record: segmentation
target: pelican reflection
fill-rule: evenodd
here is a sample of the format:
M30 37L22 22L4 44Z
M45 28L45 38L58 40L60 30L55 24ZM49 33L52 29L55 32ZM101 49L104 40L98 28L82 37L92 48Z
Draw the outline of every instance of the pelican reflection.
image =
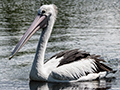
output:
M111 82L114 82L115 79L113 78L106 78L108 79L104 79L92 81L81 82L71 83L50 83L44 82L30 81L30 85L29 83L30 87L30 90L87 90L85 89L90 90L99 90L99 89L103 90L104 88L104 90L112 88L111 87Z

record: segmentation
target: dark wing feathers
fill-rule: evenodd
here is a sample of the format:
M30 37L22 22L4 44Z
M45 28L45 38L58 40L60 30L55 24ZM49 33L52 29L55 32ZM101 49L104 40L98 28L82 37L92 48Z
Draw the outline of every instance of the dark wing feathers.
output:
M68 54L79 50L77 49L73 49L75 50L69 50L63 51L59 53L56 54L49 59L51 59L56 56L56 58L58 58L64 56L64 57Z
M57 66L62 66L60 65L71 63L71 62L81 60L83 58L85 58L90 55L90 54L84 51L79 51L79 49L76 49L72 50L65 52L63 56L64 58L61 60L59 65Z
M106 71L113 71L111 68L102 63L100 63L100 61L105 62L100 56L101 55L93 55L95 54L91 55L89 54L91 53L83 51L79 51L79 49L75 49L73 50L68 50L58 53L50 58L50 59L56 56L56 58L63 57L61 56L65 57L62 59L57 67L61 66L62 65L70 63L76 61L80 60L84 58L89 58L94 59L97 66L97 71L95 72Z
M104 64L102 63L96 62L96 64L98 68L97 67L98 71L97 69L98 72L103 71L112 71L112 69Z

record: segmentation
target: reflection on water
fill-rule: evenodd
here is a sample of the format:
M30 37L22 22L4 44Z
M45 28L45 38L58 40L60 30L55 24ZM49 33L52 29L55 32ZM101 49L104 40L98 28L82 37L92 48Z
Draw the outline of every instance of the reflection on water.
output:
M58 8L58 16L50 39L47 48L45 59L46 60L53 55L58 52L69 49L73 49L78 48L82 50L86 50L87 52L91 52L91 54L98 54L102 56L105 60L108 65L115 69L118 69L118 71L115 75L116 79L116 82L113 80L110 81L111 85L105 79L106 84L108 84L104 87L108 87L111 89L115 87L120 87L120 53L120 1L118 0L63 0L65 1L57 0L5 0L1 0L0 3L0 90L3 86L8 89L11 87L12 89L18 87L24 87L22 86L28 87L29 78L29 74L34 57L38 41L40 34L40 30L32 37L14 58L10 61L8 61L8 58L12 51L15 46L22 36L26 31L29 27L36 16L37 15L37 11L40 6L44 4L49 4L54 3ZM75 88L84 88L84 87L88 88L92 87L91 83L95 83L95 87L99 87L100 83L96 81L94 81L88 84L84 83L84 84L80 83L76 85L75 86ZM68 88L63 85L59 84L61 85L55 85L58 88L62 87L66 88ZM75 85L67 85L70 89L70 87L73 88L74 86ZM53 85L46 85L48 88L53 86L55 86ZM40 85L39 82L38 85ZM11 85L10 87L8 86Z
M98 80L94 81L83 82L71 83L51 83L39 82L31 81L29 85L30 85L30 90L103 90L104 88L104 90L112 88L111 87L111 82L115 80L112 78L108 78L106 79L105 79L97 81Z

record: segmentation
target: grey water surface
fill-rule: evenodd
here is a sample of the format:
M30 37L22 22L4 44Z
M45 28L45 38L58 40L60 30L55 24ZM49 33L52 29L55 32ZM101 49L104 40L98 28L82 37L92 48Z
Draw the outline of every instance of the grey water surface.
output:
M0 3L0 90L38 90L36 89L43 90L98 90L120 90L120 0L62 0L25 0L1 0ZM46 60L56 53L65 50L79 48L80 50L84 50L92 54L96 54L101 55L101 57L105 59L107 65L118 71L113 75L109 75L106 79L84 82L80 82L68 84L55 83L33 82L29 82L29 74L34 57L41 30L36 33L17 54L10 62L8 59L12 51L22 36L26 31L29 27L36 16L38 10L41 5L46 4L50 4L53 3L58 7L58 15L51 37L50 37L46 52L45 59Z

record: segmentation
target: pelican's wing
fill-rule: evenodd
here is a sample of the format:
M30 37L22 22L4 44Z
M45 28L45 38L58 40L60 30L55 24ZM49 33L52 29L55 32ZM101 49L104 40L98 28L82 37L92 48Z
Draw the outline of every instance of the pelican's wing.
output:
M82 60L67 64L65 64L57 68L51 72L51 76L56 79L63 80L76 80L82 76L86 76L88 73L92 73L96 71L97 71L96 66L93 59L85 59L87 60L82 59Z
M101 60L99 55L89 55L91 54L84 52L86 51L80 51L77 49L75 49L73 50L61 52L53 56L52 58L58 59L60 60L57 60L56 68L55 68L51 71L51 75L53 78L60 79L71 80L69 79L74 80L75 80L81 77L81 76L85 76L91 73L97 73L107 71L113 71L112 69L102 63L100 63L100 61L104 61L102 58ZM62 59L59 59L60 58Z

